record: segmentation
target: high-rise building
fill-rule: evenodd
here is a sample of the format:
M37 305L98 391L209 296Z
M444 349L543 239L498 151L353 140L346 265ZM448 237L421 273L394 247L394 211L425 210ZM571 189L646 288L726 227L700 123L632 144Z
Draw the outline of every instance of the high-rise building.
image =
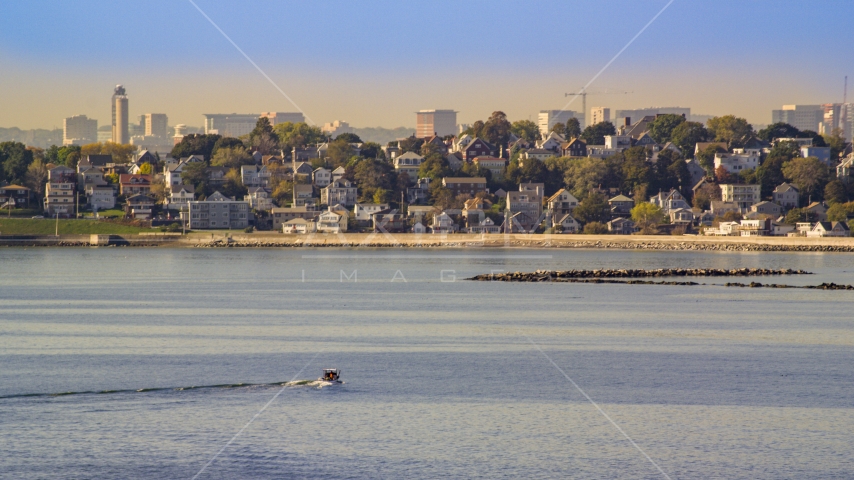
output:
M598 123L610 121L610 108L604 107L592 107L591 110L590 125L594 125Z
M63 145L83 145L98 142L98 128L96 119L88 119L86 115L78 115L63 119Z
M237 137L251 133L257 123L259 116L258 114L202 114L205 118L205 125L204 123L205 134L217 134L226 137Z
M822 105L784 105L781 110L772 110L772 123L786 123L795 127L801 130L810 130L816 132L820 130L820 125L824 120L825 111Z
M334 139L339 135L346 133L353 133L353 129L349 126L348 122L336 120L335 121L326 123L321 127L321 131Z
M442 137L450 135L455 135L457 132L456 111L452 110L420 110L416 115L416 137L423 138L429 137L436 135Z
M576 118L581 126L585 125L584 119L584 115L574 111L566 110L541 110L538 115L538 124L541 135L547 136L557 122L565 124L570 118Z
M646 108L629 110L616 110L615 118L619 119L629 117L633 123L638 121L647 116L652 116L668 114L680 115L685 117L687 120L691 118L691 108L675 107L650 107Z
M121 85L117 85L112 96L112 142L120 144L128 144L130 140L129 133L129 120L128 99L125 88Z
M271 125L275 126L277 124L289 122L296 123L305 123L305 117L303 113L299 112L262 112L260 116L268 118Z
M140 123L142 126L142 135L147 136L152 136L162 138L168 138L168 118L166 114L148 113L150 114L145 114L140 117Z

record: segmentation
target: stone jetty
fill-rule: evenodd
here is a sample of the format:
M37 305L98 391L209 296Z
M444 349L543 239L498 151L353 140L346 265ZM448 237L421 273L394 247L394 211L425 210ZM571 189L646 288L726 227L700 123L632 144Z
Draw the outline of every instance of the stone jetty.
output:
M731 269L711 269L663 268L661 269L610 269L554 271L540 270L533 272L523 272L482 274L468 279L478 281L531 282L557 282L576 279L616 279L676 277L738 277L784 275L803 275L811 273L803 270L782 269L747 268Z

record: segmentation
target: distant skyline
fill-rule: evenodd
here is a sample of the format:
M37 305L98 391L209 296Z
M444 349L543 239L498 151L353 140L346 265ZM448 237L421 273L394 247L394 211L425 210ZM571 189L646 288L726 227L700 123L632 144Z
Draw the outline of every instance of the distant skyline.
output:
M341 119L356 127L415 127L415 112L422 109L455 109L461 124L485 118L494 110L503 110L511 120L535 119L540 109L560 109L568 102L563 93L579 91L668 1L631 1L468 2L463 7L457 2L290 3L283 5L254 0L239 3L194 0L317 124ZM132 122L145 113L167 113L170 124L203 125L202 113L259 113L269 111L297 111L188 1L111 2L107 0L35 1L7 4L0 19L0 127L61 128L63 118L81 114L98 120L99 126L111 124L110 98L116 83L126 86ZM677 0L589 87L589 91L633 91L631 95L588 96L587 105L619 110L659 106L690 107L693 114L735 114L758 124L771 123L771 110L787 104L842 102L844 75L854 76L851 59L841 50L854 41L854 33L848 27L854 4L830 1L734 1L700 2ZM581 99L567 109L581 111Z

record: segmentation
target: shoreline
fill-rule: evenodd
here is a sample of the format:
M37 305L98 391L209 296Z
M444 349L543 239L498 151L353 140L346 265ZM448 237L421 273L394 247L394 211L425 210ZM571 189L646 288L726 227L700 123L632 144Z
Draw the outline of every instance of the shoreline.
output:
M132 235L0 235L0 247L92 247L99 246L202 248L315 248L322 247L345 248L470 248L483 249L506 248L563 248L674 251L787 252L854 252L854 237L829 237L817 238L795 237L727 237L611 235L503 234L483 235L461 234L436 235L428 234L322 234L298 235L267 232L243 233L225 232L175 234L159 233Z

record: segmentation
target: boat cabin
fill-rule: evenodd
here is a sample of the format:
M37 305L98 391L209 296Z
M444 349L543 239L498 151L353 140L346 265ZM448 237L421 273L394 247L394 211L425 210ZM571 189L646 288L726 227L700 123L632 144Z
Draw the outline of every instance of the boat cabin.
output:
M323 375L321 378L321 380L333 382L339 380L340 370L336 369L329 368L327 369L323 369Z

